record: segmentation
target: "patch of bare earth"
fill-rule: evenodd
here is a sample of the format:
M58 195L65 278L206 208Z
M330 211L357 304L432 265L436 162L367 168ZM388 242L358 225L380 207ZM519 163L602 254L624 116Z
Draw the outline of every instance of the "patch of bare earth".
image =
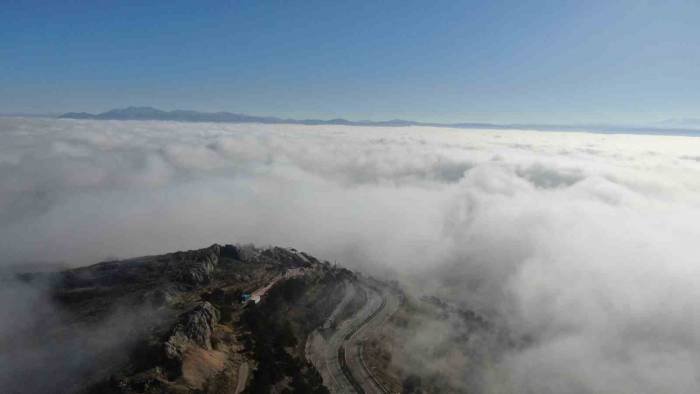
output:
M183 378L189 386L198 389L202 389L207 381L218 373L223 370L226 364L226 353L214 350L207 350L196 347L190 347L183 356L182 373Z

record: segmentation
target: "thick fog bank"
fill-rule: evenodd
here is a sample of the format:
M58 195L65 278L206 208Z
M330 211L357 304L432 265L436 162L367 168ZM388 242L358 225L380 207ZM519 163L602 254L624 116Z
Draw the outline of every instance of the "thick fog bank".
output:
M205 246L215 242L248 242L292 246L355 268L398 275L418 291L436 293L478 309L500 320L528 343L502 357L485 378L485 391L540 393L550 392L691 393L700 391L700 173L700 138L516 131L475 131L426 128L382 128L327 126L188 124L161 122L80 121L0 118L0 255L5 266L48 262L73 265ZM441 360L448 367L463 368L464 363Z

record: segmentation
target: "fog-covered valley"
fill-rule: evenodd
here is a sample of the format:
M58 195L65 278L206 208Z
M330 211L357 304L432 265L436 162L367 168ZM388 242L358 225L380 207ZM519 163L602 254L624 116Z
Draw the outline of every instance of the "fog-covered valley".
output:
M214 243L250 243L293 247L355 270L399 281L410 295L434 295L479 312L506 330L517 344L504 350L483 373L480 385L484 392L550 392L691 393L700 390L700 298L698 253L700 249L700 139L691 137L525 131L466 130L420 127L381 128L369 127L110 121L0 118L0 263L5 271L42 270L202 247ZM456 349L452 352L426 355L456 380L471 378L468 352ZM6 340L16 334L8 317L23 313L16 300L24 294L8 290L0 293L0 331ZM408 345L428 350L451 336L452 324L435 322Z

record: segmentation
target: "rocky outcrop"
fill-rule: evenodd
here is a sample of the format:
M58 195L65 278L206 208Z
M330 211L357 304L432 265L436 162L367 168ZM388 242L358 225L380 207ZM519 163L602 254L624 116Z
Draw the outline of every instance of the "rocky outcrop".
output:
M213 245L208 248L194 251L184 252L175 256L181 259L180 268L178 274L178 280L190 285L197 286L210 283L212 279L214 271L219 261L221 250L220 245Z
M261 254L265 257L289 267L304 267L309 266L313 263L318 263L319 261L313 257L305 253L297 251L296 249L291 248L271 247L263 250Z
M310 328L321 323L335 301L335 269L293 249L279 248L257 248L253 245L214 245L200 249L105 262L46 275L25 275L19 278L28 284L46 285L51 303L60 308L60 318L71 325L57 324L52 314L47 320L41 314L20 344L13 344L5 353L26 344L61 348L73 343L67 336L75 337L81 350L80 365L63 365L59 356L45 355L37 362L22 359L12 370L19 376L30 376L32 385L18 380L19 385L28 385L27 392L88 393L143 393L230 392L238 383L238 365L257 366L268 353L254 354L252 348L268 339L271 347L283 333L286 341L304 340ZM271 360L283 378L274 384L275 388L250 392L281 392L286 388L296 392L311 392L300 388L313 381L318 385L322 381L310 375L312 368L296 355L297 347L274 346ZM278 296L266 304L274 306L275 315L264 318L265 324L255 325L251 317L259 307L241 303L241 294L269 288ZM62 374L58 385L43 383L42 378L53 373ZM265 381L251 377L245 382ZM292 281L296 275L309 277Z
M210 302L205 302L190 311L182 315L164 344L164 349L165 357L168 362L170 369L179 372L184 353L191 346L197 346L201 348L209 350L212 348L211 343L211 337L214 327L218 323L220 316L219 312Z

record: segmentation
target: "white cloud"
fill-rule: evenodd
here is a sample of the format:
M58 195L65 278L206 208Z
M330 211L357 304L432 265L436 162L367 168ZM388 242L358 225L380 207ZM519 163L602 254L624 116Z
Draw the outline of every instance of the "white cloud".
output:
M697 392L700 387L700 297L698 256L700 251L700 162L691 159L700 151L699 138L515 131L473 131L424 128L376 128L323 126L195 124L156 122L106 122L0 118L0 253L7 263L53 261L82 264L110 257L126 257L199 247L220 241L289 245L353 267L397 273L421 289L446 295L503 319L514 333L531 339L529 346L505 354L498 367L505 371L507 389L518 392Z

